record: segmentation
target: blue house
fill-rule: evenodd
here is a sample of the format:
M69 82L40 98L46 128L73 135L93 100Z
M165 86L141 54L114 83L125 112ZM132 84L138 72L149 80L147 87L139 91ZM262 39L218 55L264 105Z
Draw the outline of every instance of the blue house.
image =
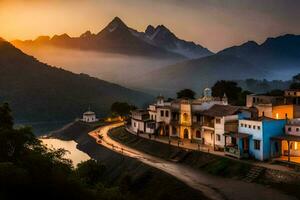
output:
M225 153L227 155L233 156L239 158L244 158L251 157L261 161L270 159L271 155L271 138L274 137L283 135L286 122L286 120L279 120L263 117L262 117L255 120L251 119L240 119L238 122L238 126L235 131L228 132L224 133L225 137L229 137L231 141L229 144L226 144Z

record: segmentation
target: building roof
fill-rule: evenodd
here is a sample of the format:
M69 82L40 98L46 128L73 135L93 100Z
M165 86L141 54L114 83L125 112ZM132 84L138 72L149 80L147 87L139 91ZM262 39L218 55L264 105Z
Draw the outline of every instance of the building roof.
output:
M246 138L251 137L251 135L244 133L238 132L240 133L233 133L229 132L231 133L225 133L222 135L227 136L235 138Z
M86 111L88 112L84 112L83 115L95 115L95 113L91 111Z
M132 111L131 112L131 113L144 114L148 114L148 111L143 109L137 109Z
M292 141L296 141L300 142L300 136L290 135L281 135L283 136L278 136L270 138L273 140L283 140Z
M242 107L236 106L226 105L222 105L216 104L209 108L209 109L202 112L203 115L214 117L221 117L231 115L237 114L241 109L242 111Z

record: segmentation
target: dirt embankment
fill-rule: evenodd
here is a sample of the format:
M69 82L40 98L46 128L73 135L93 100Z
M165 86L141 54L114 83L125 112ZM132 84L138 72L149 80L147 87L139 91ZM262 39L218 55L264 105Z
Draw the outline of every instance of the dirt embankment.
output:
M111 130L109 134L111 137L119 142L143 152L165 159L171 160L185 164L199 170L205 171L211 174L224 177L242 180L245 179L253 167L252 164L244 162L203 152L195 151L187 151L184 149L150 140L130 134L124 128L120 127ZM292 194L300 199L300 175L297 173L286 172L268 169L263 169L259 176L252 180L254 182L272 187L280 190L288 194Z
M148 200L171 199L179 200L182 199L204 199L209 199L200 192L193 189L187 186L170 175L152 167L146 165L134 159L123 156L95 143L94 139L88 136L88 133L98 127L102 124L88 124L79 121L72 123L61 129L50 134L50 137L52 137L64 140L73 140L78 143L77 148L86 153L92 158L101 161L106 166L105 181L108 185L115 185L124 184L128 185L132 199L144 199ZM126 183L120 183L125 180L126 180Z

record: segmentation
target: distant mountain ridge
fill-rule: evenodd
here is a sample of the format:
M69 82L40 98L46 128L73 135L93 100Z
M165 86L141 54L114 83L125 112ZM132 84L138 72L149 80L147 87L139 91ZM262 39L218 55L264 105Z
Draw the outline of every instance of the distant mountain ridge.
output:
M93 111L97 113L98 117L105 116L109 111L111 104L117 101L124 101L138 106L142 106L151 101L153 97L144 93L125 88L115 84L91 77L85 74L75 74L71 72L42 63L37 60L33 57L25 54L8 42L2 40L0 43L0 102L7 102L11 105L16 120L37 121L48 121L71 120L81 116L82 113L87 110L90 104Z
M275 80L290 80L292 76L300 72L300 36L288 34L274 38L268 38L263 44L258 44L252 40L239 46L234 46L223 50L214 55L182 62L156 70L144 77L141 76L135 80L135 84L152 92L150 87L155 88L154 93L159 91L174 95L179 89L190 88L198 91L206 87L210 87L217 81L221 79L226 80L244 80L249 78ZM156 81L154 83L151 77L156 77ZM154 30L150 30L151 34Z
M266 41L261 44L260 45L253 41L247 42L239 46L234 46L223 50L217 53L219 55L230 55L238 57L242 59L247 60L257 66L262 66L269 69L275 69L275 68L279 69L283 67L290 67L292 68L297 67L300 71L300 35L285 34L287 35L280 36L275 38L267 38Z
M147 56L151 57L180 59L205 57L214 53L205 48L192 42L187 42L178 38L168 29L164 26L161 25L157 27L148 26L145 32L140 32L127 26L119 17L115 17L105 28L95 35L89 31L87 31L78 37L71 37L67 34L55 35L51 38L48 36L41 36L34 40L25 40L27 41L16 40L11 42L19 48L30 45L34 46L47 45L51 45L59 47L87 50L91 50L132 55ZM150 33L151 27L155 30L152 35Z

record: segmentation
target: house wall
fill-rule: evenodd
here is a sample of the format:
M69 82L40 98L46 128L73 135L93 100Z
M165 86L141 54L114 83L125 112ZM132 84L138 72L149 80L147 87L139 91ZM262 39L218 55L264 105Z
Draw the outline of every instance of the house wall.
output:
M214 130L215 138L214 136L215 141L215 145L219 147L223 148L225 144L225 135L224 137L225 129L225 124L227 121L231 121L238 120L239 116L240 115L230 115L228 116L220 117L216 117L214 121ZM220 119L220 123L218 125L217 120L218 119ZM227 140L228 143L230 143L229 137ZM220 137L220 140L218 140L218 136L217 135L221 136Z
M264 121L263 122L263 159L261 160L266 160L270 158L271 152L271 137L283 135L286 122L286 120L266 120Z
M171 119L171 110L167 108L159 108L158 106L156 116L156 121L159 122L166 122L164 123L169 124ZM163 116L161 115L161 111L163 112ZM168 116L166 115L168 112Z
M294 117L294 106L292 105L282 105L278 106L274 106L272 110L272 118L275 119L286 119L286 114L289 119L295 118Z
M262 105L258 105L254 106L258 109L258 115L259 117L264 116L271 118L272 118L272 105L270 104L260 104Z
M93 122L97 121L96 116L94 115L84 115L82 120L85 122Z
M249 152L250 156L254 157L254 158L259 160L263 160L263 138L263 134L262 121L246 120L239 120L239 128L238 128L240 133L245 133L251 136L249 139ZM260 140L260 150L256 150L254 147L254 140ZM260 128L260 129L258 128L259 126ZM249 127L250 124L250 129ZM255 125L255 129L254 127Z
M300 136L300 125L288 125L288 123L285 127L285 133L291 135Z
M138 131L144 132L145 130L145 123L142 121L137 120L132 118L131 120L131 124L132 132L133 130L136 134Z

